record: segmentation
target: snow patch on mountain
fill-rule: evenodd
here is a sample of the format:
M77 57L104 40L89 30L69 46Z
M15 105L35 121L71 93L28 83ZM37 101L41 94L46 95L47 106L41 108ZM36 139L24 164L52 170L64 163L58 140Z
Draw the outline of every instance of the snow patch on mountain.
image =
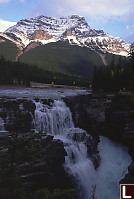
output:
M27 19L21 20L15 25L7 29L4 33L10 37L14 35L16 42L17 42L24 47L28 46L32 41L40 42L44 45L51 42L56 42L60 40L68 40L71 45L74 45L85 46L94 50L100 50L104 52L109 52L113 53L127 56L129 48L129 44L128 44L123 40L121 38L117 38L109 35L102 30L100 30L92 29L85 20L85 18L77 15L72 15L72 16L56 18L43 16L42 15L34 18Z

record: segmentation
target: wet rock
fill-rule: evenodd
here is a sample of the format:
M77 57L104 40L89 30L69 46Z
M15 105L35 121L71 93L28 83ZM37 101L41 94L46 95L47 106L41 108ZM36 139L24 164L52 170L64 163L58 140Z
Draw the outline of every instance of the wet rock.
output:
M106 110L105 116L104 129L102 133L105 136L111 139L112 140L127 146L129 152L131 156L133 161L134 161L134 103L133 98L132 96L124 95L116 95L112 100L111 104L110 105ZM129 184L134 183L134 179L132 166L131 166L127 169L129 169L129 172L121 182L121 183L125 183ZM132 165L134 164L133 162Z
M121 143L126 146L127 146L130 154L134 162L134 103L133 96L122 95L108 94L102 94L98 93L100 94L96 94L84 96L69 97L64 99L67 105L71 110L74 122L76 127L79 127L86 130L86 131L94 137L97 142L93 146L96 148L97 144L99 141L99 135L102 135L107 137L116 142ZM96 159L100 157L95 155L97 154L97 150L98 149L94 149L94 151L96 150L96 153L94 153L94 158L92 153L93 160L95 167L97 167L99 162L100 161ZM129 173L125 178L126 182L133 182L132 168L130 173L130 170ZM91 152L92 150L90 144L88 147L88 152L91 156Z
M41 102L46 105L51 106L53 105L51 104L55 101L51 99L42 99Z
M128 168L128 174L125 175L125 178L120 181L120 184L134 184L134 163L131 163Z
M33 115L34 112L36 107L32 100L24 100L23 103L24 109L32 113Z
M0 110L0 116L4 121L4 126L5 130L9 131L10 132L16 132L20 133L20 132L24 133L25 132L29 132L31 129L31 124L33 119L33 115L35 110L35 105L32 100L27 99L23 99L5 98L0 98L0 105L1 109Z
M98 95L94 94L90 95L81 95L74 97L68 97L64 98L64 100L67 105L70 109L72 113L73 121L75 125L75 127L78 127L83 129L87 131L86 132L92 135L95 139L99 141L99 137L100 131L102 131L103 124L105 120L105 110L111 101L111 97L107 96L109 95L102 94Z
M42 145L45 146L49 145L52 141L53 140L53 136L47 135L49 136L43 136L42 139Z
M68 176L65 172L63 166L66 154L63 143L59 140L54 140L52 136L43 136L32 134L27 134L24 136L20 137L16 135L9 135L9 133L4 133L4 132L0 134L0 160L1 162L0 167L0 171L4 167L6 171L0 172L0 177L4 176L8 180L12 183L12 180L19 181L18 187L23 188L26 190L36 190L47 187L51 190L58 188L73 188L72 182ZM10 176L7 176L7 171L13 172L14 170L16 173L16 177L10 179Z
M72 188L72 184L71 181L65 172L63 166L66 154L63 143L59 140L55 140L54 141L53 136L47 136L42 139L38 139L38 144L41 145L41 149L40 153L41 155L37 163L29 163L25 165L20 166L20 173L19 171L20 178L23 182L24 187L29 189L35 189L39 188L48 187L51 189L59 188Z
M134 159L134 117L134 103L133 98L132 96L122 95L116 95L113 99L110 105L106 110L105 117L104 130L102 133L104 136L108 137L114 141L116 141L123 144L123 145L127 146L132 157Z
M87 142L87 149L89 156L92 160L95 168L99 167L100 159L97 149L97 148L99 141L99 136L103 130L103 128L105 120L105 112L107 105L108 107L111 102L111 99L113 96L114 95L110 96L106 94L93 94L91 95L81 95L77 96L69 97L64 98L64 100L67 105L70 109L72 113L73 121L75 125L75 127L78 127L82 129L86 130L87 133L93 136L93 139L89 139L89 142ZM79 135L76 136L74 133L73 138L74 139L78 138ZM78 139L84 139L84 137L81 137Z

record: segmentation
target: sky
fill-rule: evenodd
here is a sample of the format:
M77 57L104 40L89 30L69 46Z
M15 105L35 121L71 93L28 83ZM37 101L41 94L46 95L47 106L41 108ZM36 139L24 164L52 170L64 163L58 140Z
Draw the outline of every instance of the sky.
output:
M126 42L130 43L134 42L134 0L0 0L0 31L2 32L8 28L8 27L13 25L20 20L23 19L34 17L41 15L56 17L67 16L74 14L85 17L86 21L87 21L91 28L99 29L103 29L105 32L117 37L122 37Z

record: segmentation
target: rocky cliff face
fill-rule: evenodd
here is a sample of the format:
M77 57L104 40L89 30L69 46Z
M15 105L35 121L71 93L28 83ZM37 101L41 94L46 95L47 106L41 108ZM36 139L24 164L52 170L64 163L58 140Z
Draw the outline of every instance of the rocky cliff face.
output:
M6 172L11 170L12 173L15 172L15 175L13 179L9 175L10 184L14 183L19 182L18 187L14 184L12 188L13 189L15 188L27 191L39 190L45 187L53 190L57 188L66 189L73 188L72 182L65 172L63 166L65 160L66 152L62 141L53 138L53 136L42 134L41 132L38 134L33 133L32 127L33 127L32 123L34 115L35 108L35 104L31 100L25 99L5 98L1 98L0 101L0 164L0 170L2 169L4 173L0 172L0 177L5 178L7 178ZM2 185L0 180L0 188L5 187L4 182L8 183L4 181ZM49 103L49 100L44 100L44 103ZM4 163L6 164L5 168L3 168ZM1 194L4 192L1 192L0 195L2 199ZM4 177L1 175L5 175Z
M102 94L96 94L84 96L81 96L66 98L65 101L70 108L71 109L73 118L75 125L86 130L89 133L98 140L99 140L99 135L102 135L114 141L122 144L127 147L133 161L134 161L134 100L133 95L124 95L104 94L100 93ZM126 178L122 179L120 183L133 184L134 182L134 163L132 163L128 168L128 174L124 177Z
M39 29L40 30L35 30L35 32L31 35L30 40L48 40L53 38L54 37L43 30Z
M0 98L0 191L0 198L5 198L2 196L6 193L2 190L6 190L9 192L10 198L21 198L15 195L21 191L21 194L28 193L27 195L33 192L42 190L43 188L47 188L51 191L59 188L68 190L75 189L77 196L85 193L84 190L85 184L90 186L90 177L85 179L85 177L91 168L94 173L99 164L99 155L97 151L97 141L94 140L92 136L88 135L83 129L75 128L72 119L71 113L69 109L63 101L48 99L27 99L21 98L19 99L2 97L4 98ZM66 192L66 196L62 195L61 198L74 199L71 195L70 198ZM84 164L84 171L81 165L81 161ZM85 183L83 184L83 175ZM5 181L2 183L1 179ZM10 184L6 183L10 181ZM58 192L58 198L60 198ZM57 198L56 196L51 198ZM87 188L88 192L89 188Z
M108 52L127 56L129 48L129 45L124 41L120 38L117 38L109 35L102 30L97 30L90 27L86 21L84 17L81 17L77 15L72 15L72 16L56 18L52 17L40 16L33 18L21 20L14 26L11 27L4 32L5 37L14 38L14 42L16 42L18 46L25 47L28 45L32 42L37 40L43 44L43 45L51 42L55 42L61 40L69 40L70 44L73 45L85 46L94 50L98 51L102 51L103 53Z
M22 187L26 189L33 189L45 187L50 187L52 190L59 187L64 188L72 188L73 186L70 179L64 171L62 166L64 162L66 154L63 143L59 140L54 140L52 136L47 136L41 132L37 135L33 133L32 126L33 117L35 110L35 105L32 100L20 99L15 99L0 98L0 150L1 158L5 157L5 161L12 160L17 167L17 174L18 178L21 182ZM75 126L84 129L95 138L93 146L89 145L87 149L91 158L91 152L95 154L97 153L97 145L99 141L99 135L103 135L115 141L123 144L128 147L130 153L134 161L134 138L133 134L134 128L134 105L133 96L129 96L101 94L94 94L92 95L84 95L64 98L64 100L71 110ZM129 166L129 172L121 182L124 183L134 183L134 168L133 163ZM41 102L50 107L51 107L52 100L44 100ZM99 162L95 157L93 161L95 167L97 167ZM7 160L6 158L7 150L9 154ZM12 151L14 151L15 156L12 156ZM74 140L76 136L74 133Z
M123 144L129 148L129 151L134 161L134 144L133 146L134 140L134 103L133 96L125 94L127 95L117 94L119 95L111 94L106 94L100 93L98 94L93 94L84 96L68 97L64 99L66 103L71 110L73 118L75 125L86 130L89 133L97 139L99 135L103 135L111 139L112 140Z
M134 140L134 134L133 136L134 128L134 105L133 96L126 95L122 96L123 95L116 95L111 102L110 106L106 109L105 114L105 123L103 132L102 132L104 136L108 137L113 140L124 144L125 145L129 148L129 152L130 152L133 159L134 161L134 144L133 146Z
M52 129L56 132L60 132L61 117L65 116L65 120L63 124L68 127L68 122L70 121L68 117L71 116L70 110L67 107L67 111L60 103L59 109L63 110L62 115L60 112L56 112L57 114L54 114L54 118L50 117L45 118L46 114L51 114L52 108L55 113L56 107L54 104L54 100L48 99L42 99L41 101L38 99L31 100L22 98L20 99L2 97L4 98L0 98L0 169L3 169L3 173L0 172L0 177L3 178L7 177L6 170L16 175L14 176L9 176L9 179L13 185L12 190L16 190L16 184L19 182L17 189L25 190L27 192L35 190L40 190L44 188L49 188L49 190L53 190L58 188L63 189L72 189L75 185L74 180L74 176L70 175L70 177L64 170L63 164L65 164L65 157L68 157L64 147L70 143L64 143L60 140L54 138L53 134L49 135ZM97 150L97 145L98 141L87 135L88 134L81 129L78 133L78 127L73 133L74 127L70 128L67 136L74 142L79 143L84 142L84 145L86 145L87 149L86 153L90 158L96 169L99 165L99 156ZM48 126L47 130L41 130L35 127L39 127L44 124L45 129ZM55 120L59 122L54 127L54 130L51 122ZM5 184L2 185L0 180L0 188L3 187L5 188ZM36 108L37 104L42 107L42 109ZM72 162L75 158L72 151ZM66 129L62 129L67 133ZM6 162L5 169L3 168ZM38 116L42 116L38 119ZM40 123L41 120L44 123ZM53 120L50 122L51 118ZM12 166L10 169L10 164Z
M134 106L133 94L131 95L119 95L115 96L111 102L110 106L106 109L105 115L105 119L104 128L102 132L103 135L110 138L111 139L124 145L127 146L129 152L131 156L133 161L134 162ZM133 184L134 182L134 164L133 162L129 167L128 168L128 173L125 177L120 183L127 184Z
M103 130L103 126L105 121L105 115L106 107L108 107L110 105L111 101L111 96L103 94L91 94L89 95L84 95L73 97L68 97L64 99L64 100L69 108L70 107L72 113L73 119L75 126L77 126L84 129L90 134L98 140L99 140L99 136L102 130Z

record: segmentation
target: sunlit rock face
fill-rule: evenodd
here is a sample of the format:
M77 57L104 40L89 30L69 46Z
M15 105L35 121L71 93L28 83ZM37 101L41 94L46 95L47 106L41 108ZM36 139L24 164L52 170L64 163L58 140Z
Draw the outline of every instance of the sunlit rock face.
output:
M53 36L43 30L39 29L40 30L35 30L35 32L31 35L30 39L33 40L39 39L40 40L48 40L52 38L53 38Z
M127 56L128 54L129 48L129 44L126 43L122 38L110 36L110 35L106 33L102 30L98 30L91 28L87 22L86 22L85 18L77 15L72 15L72 16L56 18L43 16L42 15L37 17L28 19L23 19L19 21L16 25L9 28L4 32L3 36L7 37L7 36L11 39L18 45L22 46L23 48L30 44L32 41L41 42L43 45L52 42L56 42L60 40L67 40L69 41L71 45L78 45L83 47L84 46L94 50L98 52L104 52L102 53L108 52L121 55Z

